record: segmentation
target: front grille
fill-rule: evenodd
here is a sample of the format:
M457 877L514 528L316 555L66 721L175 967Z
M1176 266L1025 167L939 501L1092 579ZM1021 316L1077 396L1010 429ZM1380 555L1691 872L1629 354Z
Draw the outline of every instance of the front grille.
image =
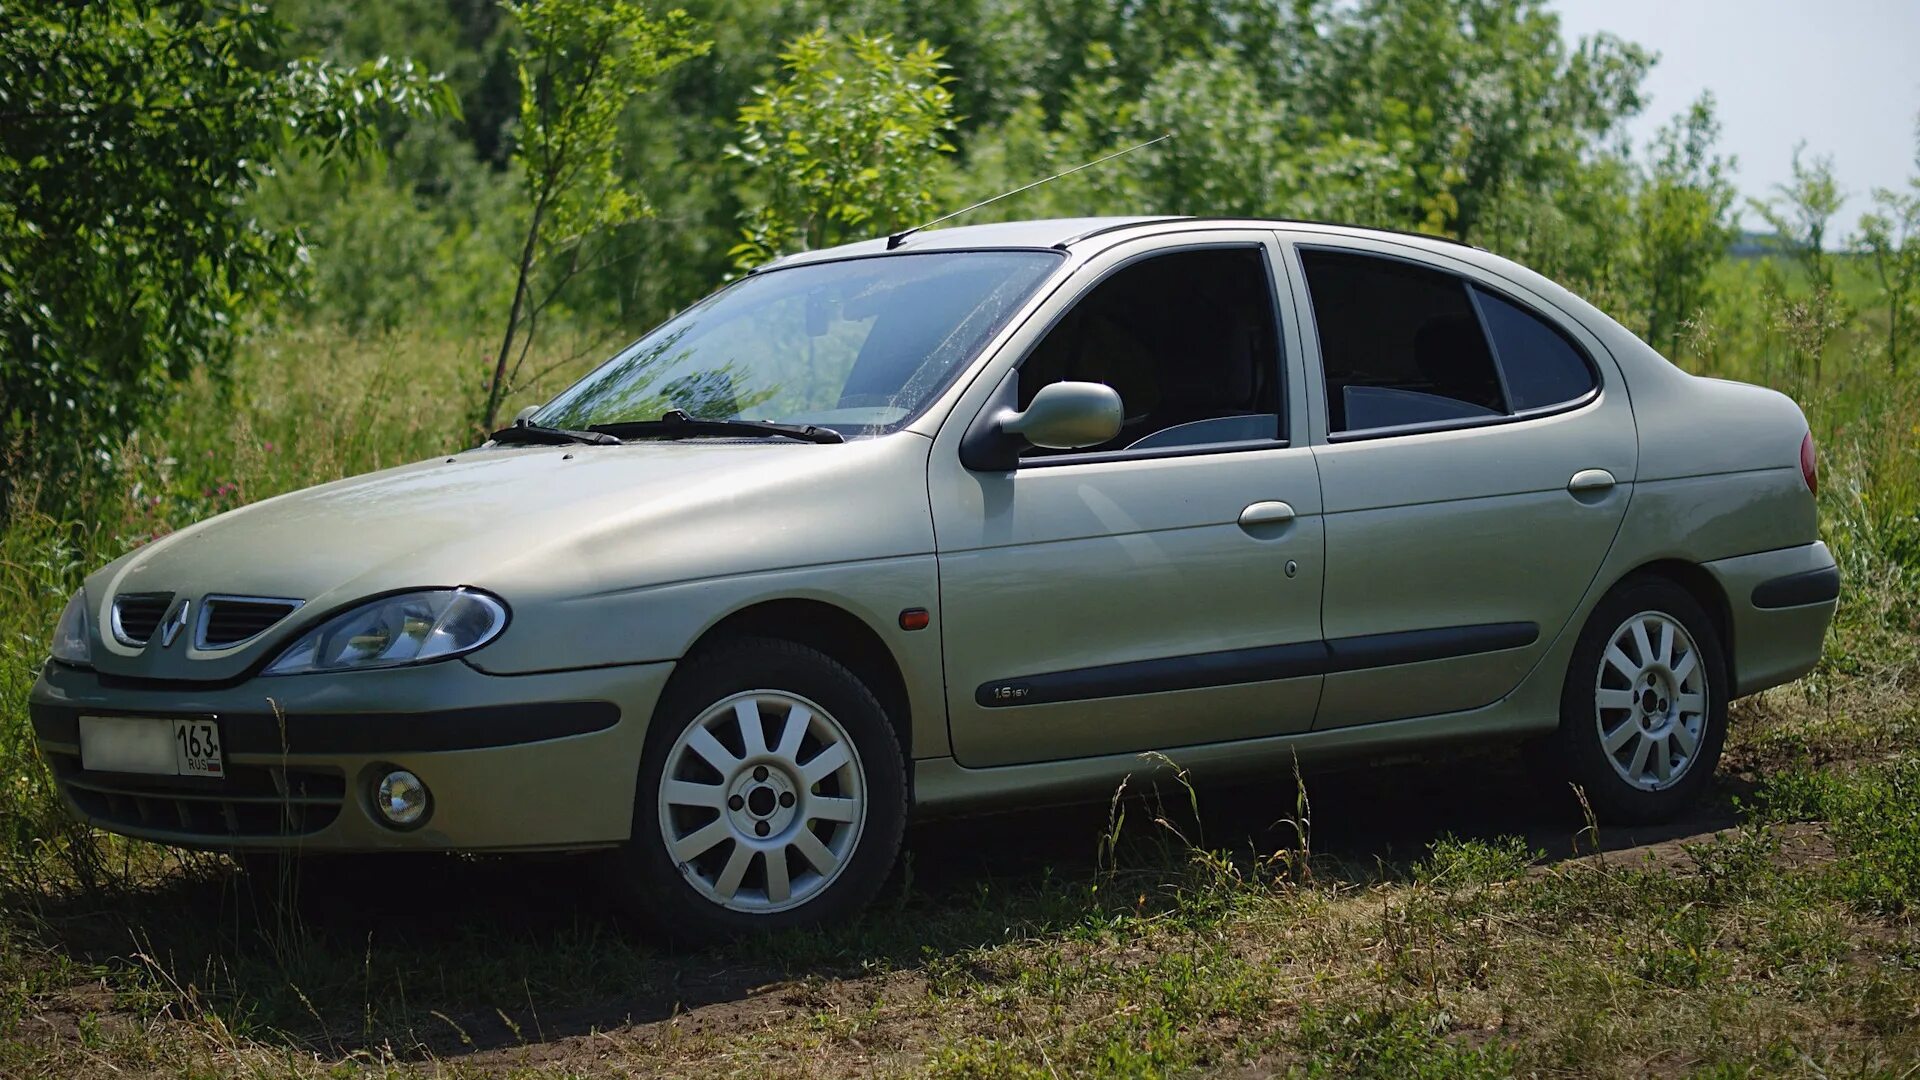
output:
M253 638L279 622L302 605L300 600L241 597L208 596L204 602L196 642L197 647L205 649L227 648Z
M51 760L58 783L83 813L110 828L186 834L207 839L294 837L312 834L328 827L338 818L345 800L345 779L340 770L228 764L224 779L111 773L83 770L76 756L52 753Z
M128 593L115 597L113 607L114 636L125 645L144 646L160 623L173 599L173 593Z

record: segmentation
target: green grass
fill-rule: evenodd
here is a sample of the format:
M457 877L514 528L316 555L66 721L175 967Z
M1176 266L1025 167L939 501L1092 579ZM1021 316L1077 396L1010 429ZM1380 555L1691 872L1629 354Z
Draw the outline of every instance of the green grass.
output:
M916 829L905 868L868 917L850 926L686 954L663 949L596 907L587 869L574 861L433 860L386 870L312 868L291 899L245 883L227 862L96 835L64 820L32 745L23 704L57 612L84 572L155 536L237 503L462 446L487 342L413 333L364 342L321 331L282 332L251 347L231 387L189 386L160 437L137 439L101 478L27 477L0 532L0 1076L394 1076L645 1074L1033 1076L1195 1073L1453 1077L1510 1075L1903 1076L1920 1057L1920 553L1920 375L1887 371L1871 296L1843 272L1848 312L1830 334L1795 304L1769 299L1758 264L1727 265L1715 309L1692 326L1683 363L1695 371L1777 385L1804 403L1822 451L1821 525L1845 572L1843 603L1820 668L1804 680L1737 704L1720 787L1683 845L1587 823L1570 799L1526 793L1510 764L1448 764L1457 786L1418 784L1420 766L1306 776L1311 803L1290 782L1236 790L1163 790L1164 799ZM588 353L554 341L552 390Z
M1909 916L1920 901L1920 758L1902 755L1888 762L1840 770L1790 769L1771 779L1763 792L1763 810L1774 819L1824 821L1840 852L1839 862L1827 883L1834 895L1862 912L1897 917Z

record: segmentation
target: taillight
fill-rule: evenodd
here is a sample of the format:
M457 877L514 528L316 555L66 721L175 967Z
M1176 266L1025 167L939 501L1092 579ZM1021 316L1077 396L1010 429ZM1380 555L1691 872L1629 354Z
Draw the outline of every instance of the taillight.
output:
M1810 492L1817 495L1818 487L1818 470L1816 445L1809 431L1804 437L1800 447L1799 461L1804 480Z

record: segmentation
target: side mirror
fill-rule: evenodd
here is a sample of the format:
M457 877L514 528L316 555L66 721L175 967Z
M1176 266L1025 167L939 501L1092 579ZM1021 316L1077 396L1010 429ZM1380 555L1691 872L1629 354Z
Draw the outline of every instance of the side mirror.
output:
M526 406L517 412L512 422L513 425L516 426L529 419L541 409L541 405L536 404Z
M1026 411L1001 418L1000 430L1021 437L1034 446L1050 449L1075 449L1107 443L1119 434L1124 420L1123 403L1118 393L1109 386L1098 383L1062 381L1043 386L1035 395Z
M1105 384L1064 381L1046 385L1037 392L1025 411L1016 411L1011 407L1018 376L1012 373L996 394L998 408L990 407L961 442L962 464L979 471L1004 471L1016 467L1020 450L1029 445L1050 449L1076 449L1106 443L1118 435L1124 423L1124 407L1118 392Z

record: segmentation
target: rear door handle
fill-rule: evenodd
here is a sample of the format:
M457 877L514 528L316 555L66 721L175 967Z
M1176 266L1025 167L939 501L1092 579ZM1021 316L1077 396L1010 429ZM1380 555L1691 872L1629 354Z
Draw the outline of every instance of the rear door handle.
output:
M1280 525L1293 521L1296 516L1294 509L1288 503L1281 501L1263 501L1248 505L1239 516L1238 523L1243 528Z
M1604 492L1615 486L1615 477L1609 472L1603 469L1586 469L1574 474L1567 485L1568 491L1575 494Z

